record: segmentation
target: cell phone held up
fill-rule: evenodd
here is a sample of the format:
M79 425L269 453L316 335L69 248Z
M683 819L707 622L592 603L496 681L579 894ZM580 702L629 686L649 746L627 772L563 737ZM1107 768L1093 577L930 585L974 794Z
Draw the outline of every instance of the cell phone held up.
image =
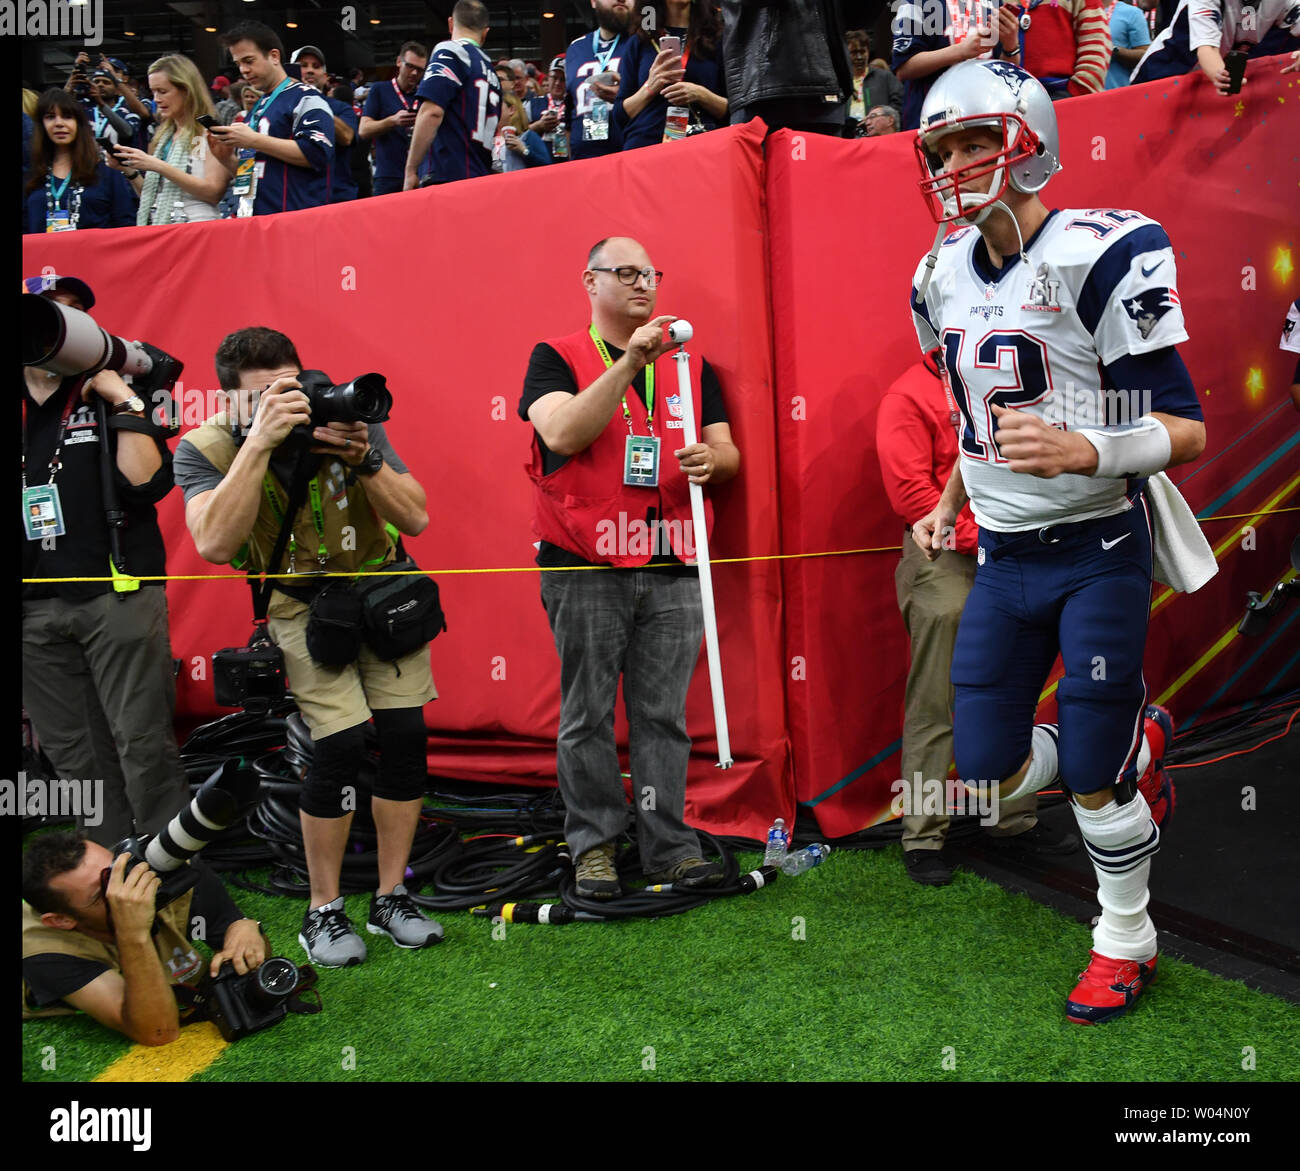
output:
M1224 60L1229 76L1229 83L1226 93L1230 95L1239 93L1242 87L1247 59L1247 53L1239 50L1233 50L1226 55Z
M195 121L206 129L211 130L223 124L211 115L206 114L196 115Z
M681 42L679 37L675 35L665 35L659 39L659 52L669 52L674 55L680 55L681 51Z

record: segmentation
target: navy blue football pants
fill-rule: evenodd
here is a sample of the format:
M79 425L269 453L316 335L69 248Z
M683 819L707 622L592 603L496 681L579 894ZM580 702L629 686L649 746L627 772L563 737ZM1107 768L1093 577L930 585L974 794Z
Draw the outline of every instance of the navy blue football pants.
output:
M1048 529L1027 534L979 530L980 562L959 628L953 660L955 758L959 777L967 784L1000 782L1018 771L1029 754L1031 732L1041 690L1059 652L1065 671L1058 688L1059 770L1063 782L1073 793L1092 793L1135 776L1134 760L1141 741L1146 698L1142 667L1151 593L1151 533L1144 498L1138 495L1135 507L1122 514Z

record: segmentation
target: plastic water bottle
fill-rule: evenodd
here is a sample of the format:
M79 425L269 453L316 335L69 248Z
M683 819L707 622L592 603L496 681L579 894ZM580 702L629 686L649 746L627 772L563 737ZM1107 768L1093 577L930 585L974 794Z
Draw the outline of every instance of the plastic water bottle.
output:
M788 876L796 876L821 863L829 853L831 848L826 844L816 843L787 856L782 864L782 872Z
M780 867L786 859L789 847L789 835L785 828L785 824L783 818L777 818L767 834L763 865Z

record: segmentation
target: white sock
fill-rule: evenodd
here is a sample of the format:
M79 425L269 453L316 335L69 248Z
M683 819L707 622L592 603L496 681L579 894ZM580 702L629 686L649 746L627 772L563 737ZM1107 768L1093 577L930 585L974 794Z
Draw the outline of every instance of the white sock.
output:
M1001 801L1010 801L1038 792L1058 779L1057 739L1059 734L1057 724L1040 724L1034 726L1031 733L1031 761L1024 777L1016 789L1000 798Z
M1151 858L1159 848L1159 831L1152 820L1147 803L1139 791L1132 801L1122 806L1113 801L1099 810L1089 810L1076 803L1072 807L1098 880L1098 897L1102 914L1094 929L1094 950L1110 958L1148 962L1157 952L1156 930L1146 910L1149 899L1148 882Z

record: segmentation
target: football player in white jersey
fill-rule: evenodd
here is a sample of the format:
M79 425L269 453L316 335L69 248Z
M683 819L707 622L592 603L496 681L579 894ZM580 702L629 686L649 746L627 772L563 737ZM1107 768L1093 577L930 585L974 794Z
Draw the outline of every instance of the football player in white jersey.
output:
M1039 81L1005 61L969 61L950 68L933 86L923 106L916 140L924 194L940 226L934 249L918 269L911 304L923 352L939 344L962 421L957 461L936 510L912 527L913 539L933 557L967 498L980 528L977 575L962 618L953 660L955 756L966 785L993 785L1005 800L1063 781L1098 878L1101 908L1088 967L1067 1000L1067 1018L1080 1024L1106 1021L1125 1013L1156 973L1157 937L1147 912L1149 868L1174 799L1162 758L1173 728L1167 711L1148 704L1141 668L1151 591L1152 539L1144 478L1199 456L1206 434L1192 381L1174 345L1186 339L1172 248L1161 225L1135 211L1109 208L1049 211L1037 194L1060 167L1056 114ZM1033 725L1039 694L1059 651L1066 671L1058 687L1058 725ZM941 241L948 223L966 225Z

